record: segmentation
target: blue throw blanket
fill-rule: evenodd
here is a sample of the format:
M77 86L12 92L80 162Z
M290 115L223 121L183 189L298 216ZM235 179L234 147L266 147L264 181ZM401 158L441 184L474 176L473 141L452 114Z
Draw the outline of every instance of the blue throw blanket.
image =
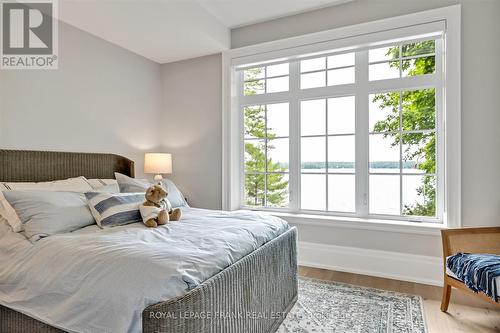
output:
M495 282L496 277L500 276L500 255L484 254L476 254L458 253L447 258L446 265L456 276L459 280L463 281L468 288L475 292L483 292L496 302L498 302L497 286Z

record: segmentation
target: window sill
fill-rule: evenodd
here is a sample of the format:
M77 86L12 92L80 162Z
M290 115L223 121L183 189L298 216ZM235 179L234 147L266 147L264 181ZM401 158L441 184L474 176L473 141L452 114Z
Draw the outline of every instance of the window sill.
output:
M342 217L322 215L300 214L281 212L269 212L271 215L279 217L292 224L299 225L327 227L380 231L407 234L415 234L436 236L440 236L440 230L447 229L447 225L435 223L425 223L391 220L373 219L369 219L346 217Z

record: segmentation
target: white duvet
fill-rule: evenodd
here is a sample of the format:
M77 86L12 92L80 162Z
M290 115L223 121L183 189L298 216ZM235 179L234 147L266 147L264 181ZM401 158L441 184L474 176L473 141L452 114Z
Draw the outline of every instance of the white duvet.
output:
M184 208L182 221L176 222L154 229L149 229L138 223L102 230L95 226L86 227L76 232L51 236L32 244L21 235L8 230L5 224L0 225L0 304L67 331L82 332L140 332L142 327L142 310L147 306L182 295L288 229L287 223L281 219L264 214L243 211L230 213L226 212Z

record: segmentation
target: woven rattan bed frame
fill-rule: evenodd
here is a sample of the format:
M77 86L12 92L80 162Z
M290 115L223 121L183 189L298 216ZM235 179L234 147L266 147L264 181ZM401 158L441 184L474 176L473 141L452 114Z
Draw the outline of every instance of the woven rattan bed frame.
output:
M222 333L237 333L242 332L264 333L276 331L297 298L296 228L292 228L283 234L272 240L206 281L198 287L178 298L152 305L143 310L143 333L165 333L170 332L201 333L205 332ZM112 154L52 152L8 150L0 150L0 181L45 181L80 176L91 178L114 178L114 171L119 172L130 176L134 176L134 162L124 157ZM6 307L0 306L0 332L29 333L64 332Z

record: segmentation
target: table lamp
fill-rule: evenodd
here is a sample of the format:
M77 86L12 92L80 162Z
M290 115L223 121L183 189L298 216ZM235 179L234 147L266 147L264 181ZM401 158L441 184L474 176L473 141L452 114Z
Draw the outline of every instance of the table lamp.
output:
M146 153L145 156L144 169L144 173L149 174L155 174L154 181L160 184L163 178L162 174L172 174L172 158L171 154L167 153Z

